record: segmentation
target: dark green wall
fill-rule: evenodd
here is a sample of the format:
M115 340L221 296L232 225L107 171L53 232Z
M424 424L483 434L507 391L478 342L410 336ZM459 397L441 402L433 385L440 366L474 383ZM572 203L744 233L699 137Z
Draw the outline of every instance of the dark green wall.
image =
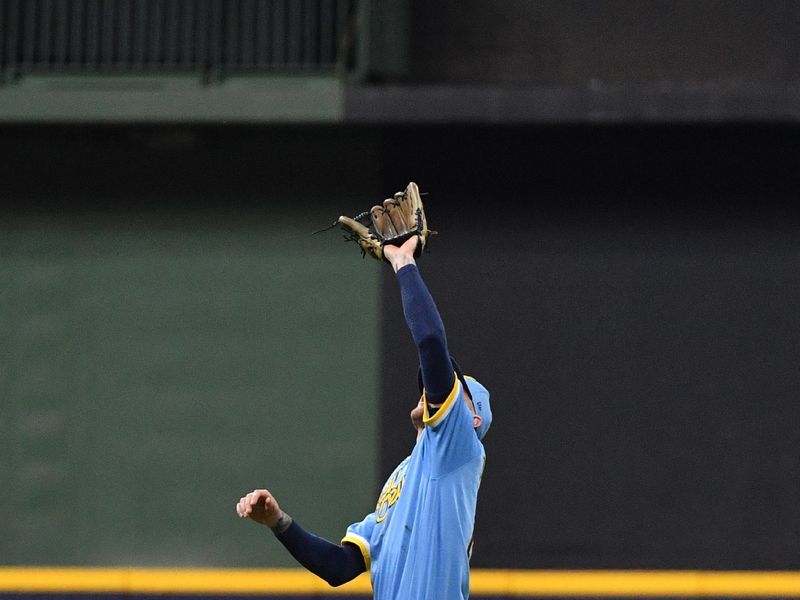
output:
M338 234L311 237L309 232L331 221L348 199L334 189L334 200L306 195L302 181L291 187L281 175L295 163L275 150L270 166L260 170L259 136L234 136L203 151L203 135L188 145L153 145L128 132L11 132L3 137L5 179L14 194L0 218L0 482L0 561L5 564L287 566L294 563L266 530L237 518L233 507L241 494L256 487L270 487L287 510L318 534L339 540L347 525L371 510L376 489L378 265L362 261L354 247L341 243ZM337 159L309 151L301 154L310 162L333 170ZM353 183L354 194L366 196L367 176ZM289 157L295 137L274 142ZM215 165L210 174L203 160Z
M793 569L798 555L798 369L798 189L797 128L743 125L669 127L149 128L0 129L0 173L6 205L0 216L0 558L17 564L292 565L274 539L233 515L233 502L247 488L268 484L303 525L332 539L373 507L378 484L414 442L407 414L416 399L416 355L401 315L396 284L388 269L364 260L334 232L312 238L307 233L330 222L340 211L354 213L414 178L425 192L434 239L421 267L441 310L455 356L493 390L496 421L487 439L488 460L478 510L473 567Z

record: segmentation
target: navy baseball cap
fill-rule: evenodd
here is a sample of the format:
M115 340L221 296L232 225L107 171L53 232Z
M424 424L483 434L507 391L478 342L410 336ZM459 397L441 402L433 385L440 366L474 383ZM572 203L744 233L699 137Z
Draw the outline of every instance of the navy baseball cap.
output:
M483 439L492 423L492 414L489 400L490 396L489 391L479 382L473 377L464 375L457 361L451 355L451 361L457 377L471 397L476 413L482 418L482 423L476 430L479 439ZM424 389L421 367L418 371L418 386L421 394Z

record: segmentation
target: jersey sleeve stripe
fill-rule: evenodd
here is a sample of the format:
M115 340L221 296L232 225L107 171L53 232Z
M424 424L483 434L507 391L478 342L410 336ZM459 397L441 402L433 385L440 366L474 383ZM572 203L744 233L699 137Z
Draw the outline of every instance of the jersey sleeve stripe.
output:
M458 392L461 384L457 377L454 377L454 383L453 388L445 401L435 414L432 416L429 415L427 400L426 398L423 407L423 423L428 426L435 427L447 416L452 409L458 396Z
M358 547L362 554L367 572L369 572L371 563L370 550L370 544L366 539L359 535L349 531L341 540L342 543L350 543L355 545Z

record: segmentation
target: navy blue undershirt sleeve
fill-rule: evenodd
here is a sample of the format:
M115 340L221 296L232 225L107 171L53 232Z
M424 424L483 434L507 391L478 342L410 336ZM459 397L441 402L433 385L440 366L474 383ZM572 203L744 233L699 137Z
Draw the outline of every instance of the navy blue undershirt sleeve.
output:
M350 581L366 570L364 560L359 549L351 544L336 545L304 530L297 522L293 521L285 531L275 535L279 540L302 566L335 587Z
M428 402L434 404L443 403L452 389L455 377L447 345L444 325L433 299L422 278L416 265L412 264L403 267L397 271L396 276L400 285L402 303L406 321L418 350L423 382Z

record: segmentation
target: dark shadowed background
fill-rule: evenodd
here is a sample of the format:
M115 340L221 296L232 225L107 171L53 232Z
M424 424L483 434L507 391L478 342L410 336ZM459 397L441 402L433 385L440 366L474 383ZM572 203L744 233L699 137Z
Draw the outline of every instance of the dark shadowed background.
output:
M784 569L795 567L800 526L795 508L800 500L798 441L800 370L796 367L800 341L800 224L795 203L797 176L796 129L745 127L659 127L484 129L449 128L393 131L388 173L413 172L428 196L430 226L438 232L420 266L442 311L452 351L464 369L485 383L492 393L495 423L485 441L488 457L477 517L474 563L478 566ZM409 450L413 438L407 414L416 399L416 356L401 320L386 317L401 312L394 277L384 272L382 461L385 472Z

